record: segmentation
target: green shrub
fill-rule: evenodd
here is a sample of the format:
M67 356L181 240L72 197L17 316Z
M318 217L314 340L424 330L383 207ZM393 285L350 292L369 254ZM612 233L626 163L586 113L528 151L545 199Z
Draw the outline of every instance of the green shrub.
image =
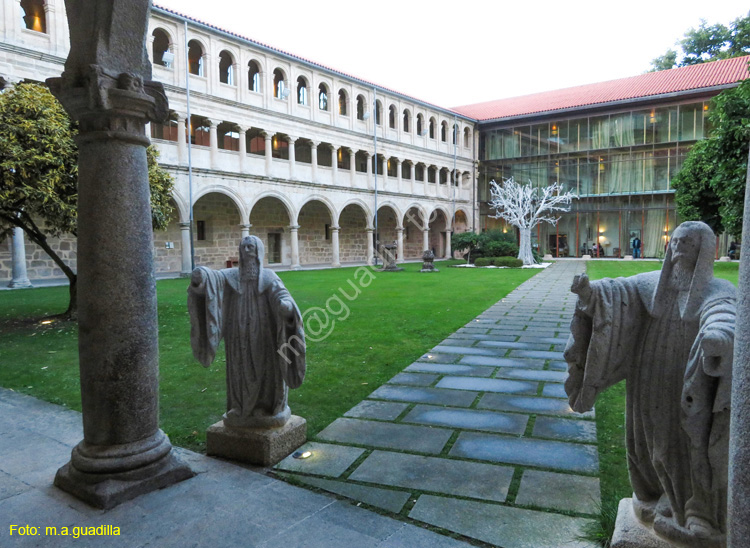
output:
M482 257L475 259L474 264L478 267L483 267L492 265L492 259L488 257Z
M516 237L515 232L511 232L505 233L498 229L494 229L481 233L478 237L477 247L473 252L471 256L477 258L484 257L517 256L519 250Z
M523 261L514 257L508 256L503 256L499 257L496 257L492 259L494 265L514 268L518 268L523 266Z

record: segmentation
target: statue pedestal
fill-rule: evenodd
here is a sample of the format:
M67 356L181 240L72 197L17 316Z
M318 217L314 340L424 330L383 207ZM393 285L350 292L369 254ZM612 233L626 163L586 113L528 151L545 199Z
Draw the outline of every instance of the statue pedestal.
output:
M671 543L656 536L650 528L646 526L637 519L634 513L631 497L620 500L615 527L610 548L671 548L675 547Z
M207 428L207 455L216 456L262 466L271 466L282 460L307 441L306 419L293 415L283 427L270 429L254 428L236 428L226 427L222 420Z

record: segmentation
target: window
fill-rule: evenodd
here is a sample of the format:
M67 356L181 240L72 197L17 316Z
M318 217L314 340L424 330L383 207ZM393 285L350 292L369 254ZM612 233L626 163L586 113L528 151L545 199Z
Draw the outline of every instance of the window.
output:
M395 158L389 158L387 162L387 175L390 177L397 177L397 172L398 160Z
M319 109L323 111L328 111L328 92L327 87L323 84L319 84L319 93L318 97Z
M358 120L364 120L365 108L365 100L363 96L358 94L357 99L357 113L356 115Z
M274 97L278 99L285 99L288 95L286 88L283 72L278 68L273 71L274 79Z
M410 113L408 109L403 110L403 130L406 134L410 132L410 117L411 117Z
M347 97L346 93L344 89L340 89L338 93L338 101L339 115L347 116Z
M252 128L247 131L246 138L247 153L263 156L265 155L265 134L260 128Z
M435 139L435 135L436 121L434 117L431 117L429 121L429 135L430 139Z
M155 139L160 139L175 142L178 140L177 125L177 118L176 114L171 114L168 120L162 123L151 122L151 137Z
M330 224L326 224L324 225L325 239L326 241L330 241L331 239L331 228Z
M307 82L305 78L300 76L297 80L297 104L308 106L308 97Z
M424 181L424 164L418 163L415 167L415 176L414 178L418 181Z
M312 149L311 142L304 139L297 139L294 144L295 154L295 161L301 163L312 164Z
M192 145L204 146L208 147L210 144L210 132L208 120L200 116L192 115L190 119L190 141Z
M368 169L367 168L367 153L362 151L358 151L355 155L355 170L358 172L366 173Z
M455 145L457 144L457 138L458 132L459 130L457 125L455 124L453 125L452 138L452 144Z
M376 125L381 125L381 119L382 105L380 101L376 99L375 106L375 111Z
M206 221L202 220L196 220L196 241L206 241Z
M389 128L394 129L396 129L396 109L394 105L389 106Z
M286 138L279 134L275 134L272 139L272 157L274 158L288 160L289 158L289 144Z
M441 141L446 143L447 139L447 124L444 120L441 124Z
M325 143L320 143L317 148L317 165L325 167L332 167L332 148L329 144Z
M416 131L419 136L423 136L423 116L421 113L417 115Z
M412 177L412 164L408 161L404 161L402 164L402 177L407 180L411 179Z
M43 0L22 0L20 4L24 12L23 21L26 29L43 33L47 33L46 24L46 17Z
M174 55L169 51L170 41L168 34L162 29L156 28L152 35L154 39L153 41L152 54L154 64L172 68L172 66Z
M191 40L188 44L188 55L189 73L198 76L204 76L203 57L204 53L201 44L196 40Z
M464 147L466 148L470 148L471 144L471 133L469 129L470 128L465 128L464 133Z
M430 166L427 171L428 175L428 182L431 183L435 183L436 181L436 176L437 168L433 166Z
M342 147L337 150L337 167L340 169L351 169L350 152Z
M261 92L260 79L260 68L258 64L254 61L250 61L248 64L248 90L255 92Z
M235 125L229 122L223 122L217 125L218 148L224 150L235 151L239 151L239 134Z
M219 57L219 72L220 82L229 85L234 85L234 72L233 59L231 55L228 51L225 50L220 52Z

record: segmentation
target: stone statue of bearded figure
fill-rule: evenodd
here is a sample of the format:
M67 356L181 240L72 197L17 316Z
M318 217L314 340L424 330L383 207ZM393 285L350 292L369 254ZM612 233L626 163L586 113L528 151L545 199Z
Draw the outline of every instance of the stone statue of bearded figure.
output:
M661 272L651 272L629 277L590 282L585 275L576 276L572 288L578 300L565 355L570 371L565 386L572 408L580 413L591 409L598 394L620 380L627 380L626 436L629 472L633 490L633 509L637 518L659 536L676 546L709 548L726 546L726 519L729 422L736 298L736 289L730 282L712 277L716 238L710 228L702 222L685 222L676 229L669 244Z
M287 422L291 414L287 404L288 388L298 388L303 381L306 369L304 332L300 311L279 277L271 270L263 268L264 247L262 241L253 235L242 239L239 251L239 267L215 271L205 267L198 267L193 271L188 293L188 306L191 322L191 344L195 358L207 368L213 361L221 338L225 340L227 372L227 405L223 420L226 427L253 428L279 428Z

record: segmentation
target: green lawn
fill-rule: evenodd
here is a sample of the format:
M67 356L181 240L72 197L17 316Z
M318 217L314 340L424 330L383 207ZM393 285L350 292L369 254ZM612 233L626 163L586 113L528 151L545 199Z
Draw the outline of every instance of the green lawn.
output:
M324 341L308 343L308 374L301 388L290 392L291 411L306 418L311 437L425 352L536 273L534 269L451 269L444 263L437 263L440 273L423 274L418 271L422 264L407 264L401 273L374 273L374 280L365 287L368 278L354 268L314 271L285 272L280 275L303 312L311 307L328 307L339 315L332 332ZM39 319L64 311L66 306L67 287L0 292L0 327L3 343L0 347L0 385L80 410L77 358L77 326L59 321L44 326ZM225 408L224 354L221 350L211 368L205 370L192 357L189 342L189 324L186 306L187 279L158 281L161 425L175 444L197 450L204 450L206 427L219 420Z
M625 383L621 382L607 390L598 397L596 404L596 412L602 504L601 528L590 539L602 539L602 546L609 546L603 542L611 537L618 504L621 498L630 497L632 493L627 470L625 440ZM587 262L587 273L592 280L610 277L622 277L660 269L663 263L656 261L621 261L596 260ZM716 262L714 269L715 276L729 280L737 286L739 262L721 263Z

